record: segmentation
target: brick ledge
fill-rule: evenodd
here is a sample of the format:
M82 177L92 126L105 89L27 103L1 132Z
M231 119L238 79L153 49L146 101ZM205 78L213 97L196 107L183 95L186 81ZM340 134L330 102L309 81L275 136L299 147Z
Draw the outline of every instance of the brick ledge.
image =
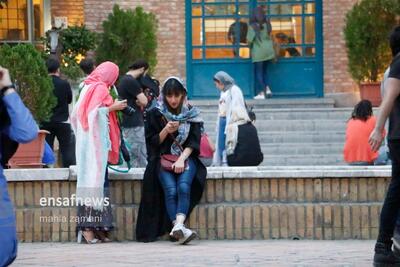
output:
M271 167L208 167L208 179L230 179L267 178L280 178L284 179L293 178L359 178L386 178L391 177L391 166L275 166ZM4 170L8 181L16 182L21 181L61 181L76 180L76 167L73 166L69 169L65 168L43 169L14 169ZM144 168L133 169L127 174L110 171L110 180L142 180Z

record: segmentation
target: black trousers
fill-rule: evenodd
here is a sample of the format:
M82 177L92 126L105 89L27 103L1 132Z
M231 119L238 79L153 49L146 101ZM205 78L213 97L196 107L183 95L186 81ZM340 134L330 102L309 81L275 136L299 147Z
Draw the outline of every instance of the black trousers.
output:
M392 161L392 177L384 202L381 213L380 220L380 226L379 231L378 242L391 243L391 239L393 236L394 230L396 226L396 219L398 223L397 229L399 229L399 224L400 220L397 220L399 214L400 206L400 140L396 141L390 141L388 142L390 154Z
M59 143L60 154L61 153L62 164L64 168L68 168L71 165L75 165L76 161L75 156L75 141L71 126L69 123L47 122L48 123L43 123L41 128L50 132L46 137L46 141L53 150L54 148L54 140L56 136Z

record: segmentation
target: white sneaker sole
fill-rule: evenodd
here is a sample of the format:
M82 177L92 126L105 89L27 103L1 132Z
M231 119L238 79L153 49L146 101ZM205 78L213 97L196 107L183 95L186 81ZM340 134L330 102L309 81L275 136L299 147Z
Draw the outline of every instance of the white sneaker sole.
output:
M177 240L179 240L183 238L184 237L183 232L182 230L178 230L171 232L170 236L171 236Z
M186 239L181 243L181 245L185 245L189 243L191 241L197 237L197 234L195 232L191 232L193 233Z

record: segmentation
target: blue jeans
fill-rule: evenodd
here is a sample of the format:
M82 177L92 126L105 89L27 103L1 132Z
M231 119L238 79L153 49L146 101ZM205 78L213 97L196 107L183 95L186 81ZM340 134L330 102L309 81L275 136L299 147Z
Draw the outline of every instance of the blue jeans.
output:
M261 88L261 90L256 90L256 94L258 94L262 92L265 92L267 86L268 86L266 77L266 73L267 65L269 61L263 61L259 62L255 62L255 72L256 80L258 84Z
M217 147L218 159L220 161L222 161L223 152L225 149L225 143L226 137L225 133L226 121L226 117L219 117L219 122L218 139L218 149Z
M197 170L195 163L192 159L188 159L188 167L183 173L179 174L167 171L161 168L159 176L159 180L163 189L164 193L167 212L170 219L173 222L176 218L176 214L182 214L187 215L189 209L190 201L191 186Z
M16 224L13 206L9 197L6 180L3 174L2 168L0 166L0 266L7 266L13 262L16 257L17 253L17 245Z

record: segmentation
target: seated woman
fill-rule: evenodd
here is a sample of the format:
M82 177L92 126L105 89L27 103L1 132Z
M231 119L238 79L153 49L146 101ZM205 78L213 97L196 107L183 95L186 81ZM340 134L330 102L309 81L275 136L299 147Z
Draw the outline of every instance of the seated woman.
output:
M263 155L261 151L260 144L258 137L257 131L250 119L246 108L243 95L241 90L234 82L233 78L225 72L221 71L214 75L215 86L221 91L225 92L226 104L226 125L225 129L220 129L226 133L226 150L228 165L231 166L258 166L263 160Z
M180 79L175 77L169 77L164 84L158 105L147 113L147 119L145 125L146 142L148 154L148 164L145 171L143 182L143 188L136 229L137 240L143 242L152 242L170 230L170 236L178 240L182 244L187 244L198 235L195 232L185 227L184 223L194 207L199 203L204 187L207 170L199 159L201 131L201 126L203 122L200 118L198 109L187 105L187 91ZM161 159L172 154L178 158L170 169L163 165Z
M351 165L373 165L375 160L379 157L379 153L372 150L368 142L369 137L374 128L376 123L376 119L373 115L372 105L370 101L366 100L361 100L355 107L352 113L351 119L347 123L346 135L346 139L343 152L344 156L344 160Z

